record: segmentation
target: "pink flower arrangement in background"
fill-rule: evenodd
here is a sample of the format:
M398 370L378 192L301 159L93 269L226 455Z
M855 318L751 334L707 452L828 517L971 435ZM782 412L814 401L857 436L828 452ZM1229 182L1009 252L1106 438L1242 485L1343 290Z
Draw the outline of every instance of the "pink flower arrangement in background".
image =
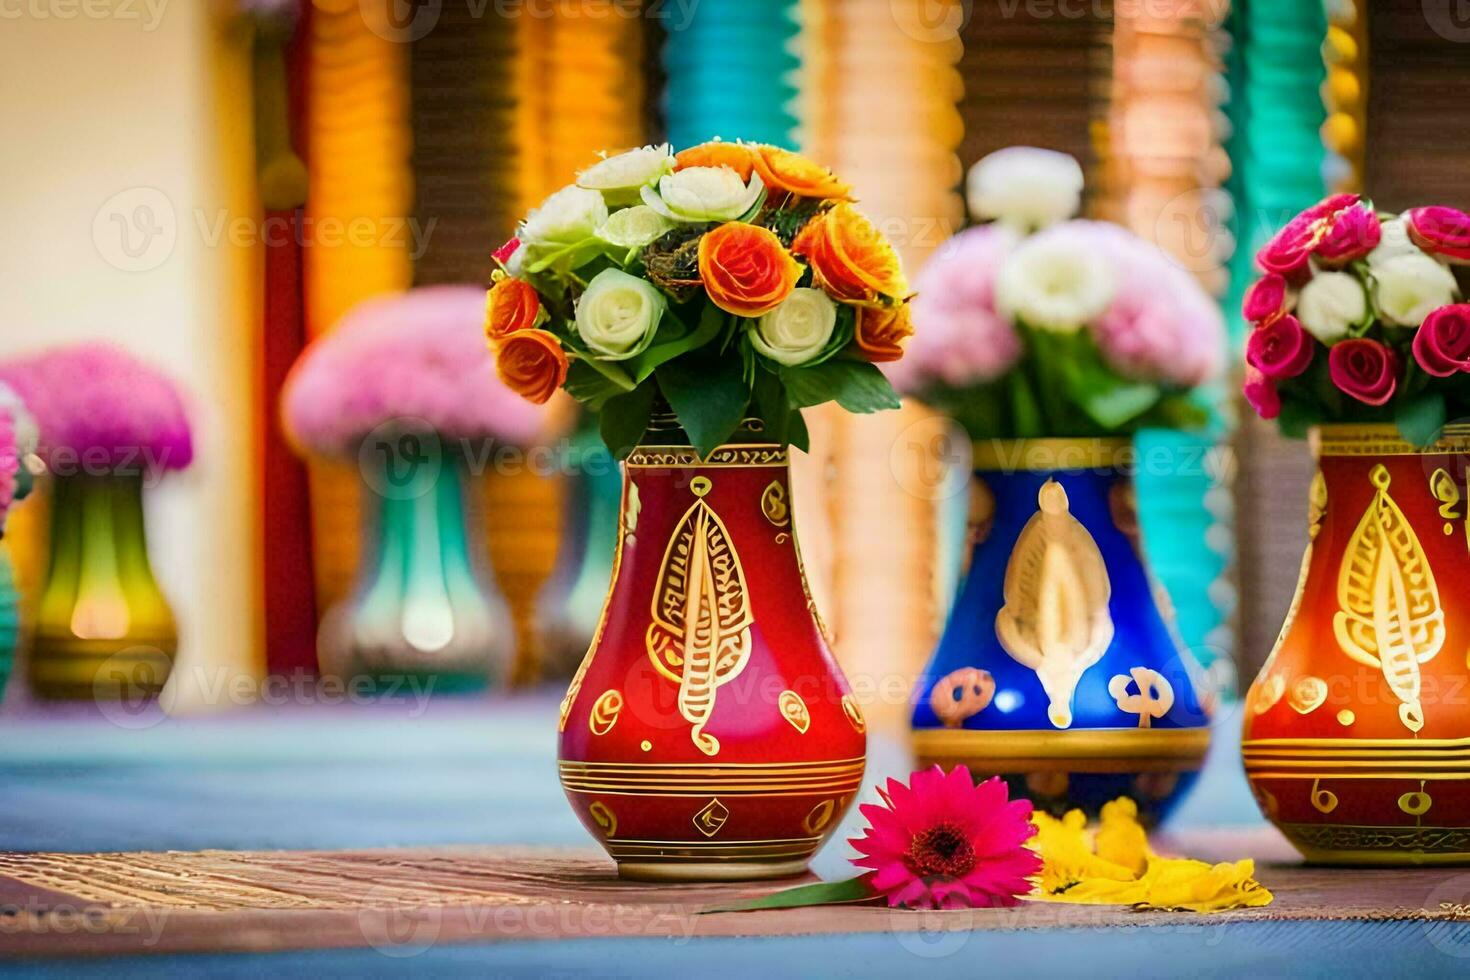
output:
M57 348L35 356L0 363L0 380L18 393L39 426L39 456L54 471L63 473L80 467L103 468L137 467L152 470L185 469L193 459L193 444L184 401L174 383L157 370L117 346L94 342Z
M18 490L21 461L18 443L18 428L14 410L11 406L0 405L0 536L2 536L8 511L16 498Z
M1192 389L1218 376L1224 361L1224 320L1217 306L1192 275L1154 244L1117 225L1087 220L1065 220L1077 204L1075 162L1061 154L1014 146L982 160L971 177L972 207L991 223L961 232L940 248L919 273L912 308L916 329L903 363L886 369L897 387L950 413L977 436L1074 435L1123 432L1164 419L1175 420L1200 412L1182 405ZM1046 190L1054 184L1070 189L1065 194Z
M432 286L370 299L353 308L332 331L313 342L302 354L288 378L282 398L284 419L293 438L310 449L330 456L355 454L362 439L376 428L400 420L408 427L430 425L443 440L494 438L516 446L534 442L546 423L547 411L510 391L496 377L494 360L484 343L485 292L472 286Z
M1264 275L1245 292L1241 314L1252 326L1245 352L1247 367L1243 392L1249 404L1263 418L1277 418L1290 406L1289 430L1326 422L1396 421L1405 439L1421 445L1433 440L1448 415L1461 416L1470 408L1470 387L1463 378L1470 369L1470 304L1463 304L1454 266L1470 261L1470 214L1443 206L1414 208L1399 215L1380 214L1360 195L1338 193L1309 208L1285 224L1257 253L1256 260Z
M904 359L884 366L887 373L900 390L914 390L931 378L955 387L992 380L1009 371L1023 352L1015 328L996 311L994 296L994 274L1018 240L1009 228L996 224L971 228L949 239L926 264L915 281L916 297L910 302L914 322L924 324L922 337L910 338Z

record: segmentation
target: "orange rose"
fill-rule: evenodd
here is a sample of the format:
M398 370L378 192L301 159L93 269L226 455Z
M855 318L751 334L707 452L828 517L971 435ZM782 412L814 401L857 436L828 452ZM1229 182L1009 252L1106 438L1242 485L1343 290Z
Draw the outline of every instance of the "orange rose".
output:
M790 255L775 234L768 229L745 223L732 221L715 228L700 238L698 249L698 270L708 296L721 309L738 316L757 317L773 309L789 296L801 274L802 268Z
M899 360L903 354L903 342L914 333L908 303L891 307L857 307L854 342L864 359L871 362L885 362Z
M487 294L485 335L493 345L513 332L534 328L541 309L539 297L534 288L524 280L508 277L500 280L493 285Z
M542 404L548 401L552 395L565 381L569 365L568 358L557 338L547 331L536 329L518 330L506 336L498 344L496 366L499 378L510 389L533 403Z
M898 256L886 238L865 216L849 203L843 202L808 222L793 242L792 252L808 259L813 269L815 281L834 299L848 303L873 305L879 295L901 300L907 296L908 288Z
M755 163L755 154L752 148L744 144L712 141L683 150L675 155L675 170L691 167L716 167L725 166L730 168L740 175L742 181L748 182Z
M756 148L754 167L768 188L786 191L799 196L820 199L832 198L846 200L850 198L851 187L842 182L828 169L801 155L774 146L762 145Z

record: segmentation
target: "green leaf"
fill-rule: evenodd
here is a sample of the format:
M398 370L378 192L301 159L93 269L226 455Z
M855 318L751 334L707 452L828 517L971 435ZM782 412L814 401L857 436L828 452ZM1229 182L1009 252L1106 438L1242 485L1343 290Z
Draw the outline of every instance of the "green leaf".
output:
M1044 430L1041 412L1034 393L1023 371L1014 369L1010 374L1010 401L1014 426L1014 435L1018 438L1031 438L1041 436Z
M793 887L759 898L715 906L702 910L700 914L806 907L815 905L844 904L871 901L882 895L870 885L870 874L843 881L817 883Z
M835 401L848 411L859 414L900 408L899 398L886 377L876 366L864 361L835 359L812 367L782 367L780 374L792 406L799 409Z
M630 392L610 398L602 407L600 415L600 432L604 443L617 459L624 459L643 437L648 425L657 391L655 384L647 383Z
M805 453L809 451L809 434L800 409L792 409L786 428L786 434L789 445L798 449Z
M582 348L573 346L573 351L575 358L573 365L582 364L594 371L623 391L631 391L637 386L634 380L628 376L627 372L619 362L607 361L596 358Z
M1147 383L1129 382L1114 379L1113 384L1101 383L1076 397L1078 403L1089 417L1106 429L1112 431L1120 428L1150 409L1160 398L1161 392L1157 385Z
M742 375L742 365L738 359L727 357L699 357L696 352L665 363L656 370L655 375L658 385L695 448L704 455L728 440L743 420L750 401L751 392Z
M754 365L753 359L746 371L753 371L752 381L753 405L754 413L765 425L765 434L772 440L784 445L788 443L788 431L793 410L789 403L785 390L779 377L771 371Z
M1320 422L1320 411L1314 406L1295 399L1283 398L1281 411L1278 417L1278 428L1283 435L1289 438L1304 438L1312 426Z
M1436 391L1428 391L1420 396L1403 400L1396 406L1394 420L1400 433L1407 442L1417 447L1427 447L1439 437L1446 420L1446 407L1443 395Z
M726 314L712 303L707 303L701 313L699 323L693 331L684 331L663 342L655 343L631 361L634 380L640 384L653 374L658 367L681 355L706 345L716 338L725 322ZM672 310L665 315L672 318Z
M572 361L569 367L565 387L568 393L580 403L594 411L600 410L608 400L629 391L629 387L612 380L594 366L594 362L578 359Z

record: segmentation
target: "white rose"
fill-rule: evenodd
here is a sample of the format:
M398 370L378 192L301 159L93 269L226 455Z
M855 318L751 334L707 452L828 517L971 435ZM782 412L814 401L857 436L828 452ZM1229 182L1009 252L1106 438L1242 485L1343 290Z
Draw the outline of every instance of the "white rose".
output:
M595 232L608 218L608 206L600 192L569 184L546 198L541 205L530 213L517 233L521 241L533 245L552 245L575 244L593 236Z
M641 188L652 185L673 169L674 161L669 143L628 151L602 160L578 174L577 186L599 191L610 205L634 203L639 200Z
M1416 251L1387 258L1370 269L1375 284L1374 299L1378 311L1385 321L1401 326L1418 327L1431 311L1456 301L1456 280L1448 268L1425 253Z
M1410 254L1421 254L1421 250L1413 244L1409 236L1406 221L1401 217L1395 217L1382 222L1380 243L1367 255L1366 260L1370 267L1376 267L1395 257Z
M645 205L640 204L613 212L597 231L598 237L612 244L627 248L641 248L649 244L674 227L676 223Z
M657 193L650 187L643 187L641 194L644 203L667 218L687 222L724 221L732 220L745 214L759 197L764 188L759 175L752 173L749 183L743 182L733 168L722 167L688 167L659 179Z
M1330 271L1317 273L1301 291L1297 299L1295 313L1306 330L1323 343L1329 345L1347 336L1351 328L1363 323L1367 316L1367 297L1361 282L1350 273Z
M822 290L811 288L796 288L779 306L762 316L748 328L748 336L753 347L764 356L783 365L797 366L807 363L823 350L831 339L836 323L836 305Z
M1023 322L1033 327L1059 333L1073 333L1103 313L1111 302L1115 289L1114 274L1110 263L1082 242L1062 236L1042 234L1026 239L1009 256L998 271L995 286L995 300L998 311L1006 318Z
M578 333L589 348L604 360L623 360L639 354L650 345L666 306L665 297L650 282L615 269L606 269L593 278L576 304L575 321Z
M526 242L521 242L506 260L505 265L506 272L513 278L524 278L524 269L527 261L530 246Z
M967 180L967 200L971 214L980 219L995 219L1003 224L1024 230L1039 229L1073 216L1078 210L1083 184L1083 172L1076 160L1065 153L1024 146L1015 146L996 151L983 158L970 169Z

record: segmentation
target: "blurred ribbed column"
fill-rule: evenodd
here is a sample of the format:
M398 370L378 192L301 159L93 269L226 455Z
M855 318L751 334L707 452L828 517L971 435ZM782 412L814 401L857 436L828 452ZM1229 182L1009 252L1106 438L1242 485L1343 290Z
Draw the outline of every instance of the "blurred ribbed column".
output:
M1324 194L1321 130L1326 115L1319 91L1325 72L1320 54L1327 27L1320 3L1287 4L1272 0L1235 0L1228 23L1233 42L1229 59L1231 191L1235 202L1237 251L1230 265L1231 279L1225 310L1237 346L1247 330L1239 315L1241 294L1257 274L1253 255L1277 227ZM1252 677L1270 650L1291 599L1306 538L1306 504L1312 464L1305 444L1280 438L1273 423L1262 422L1244 408L1236 438L1237 561L1239 593L1237 663L1242 680Z
M496 95L503 100L510 91L515 102L507 107L510 124L490 139L509 137L508 155L497 145L483 162L487 182L501 179L497 157L511 161L508 171L515 177L501 185L514 188L514 215L521 218L551 193L574 180L577 172L595 162L601 152L613 153L644 143L640 21L617 13L613 5L589 4L507 6L508 15L493 24L501 34L497 46L514 39L509 85ZM519 467L498 472L484 482L483 509L491 559L515 620L518 644L511 680L523 685L541 678L541 639L535 628L536 599L554 568L562 523L565 480L559 475ZM483 241L485 255L513 231L514 219ZM501 68L486 66L485 80L496 87Z
M800 64L797 46L799 0L703 0L691 6L687 25L666 16L662 62L666 77L664 106L668 138L679 149L716 137L765 142L791 147L797 119L792 105L798 93L795 74ZM854 8L869 6L864 3L847 5Z
M408 287L412 278L409 222L413 193L409 164L408 47L393 38L386 0L312 0L307 155L311 162L304 251L308 334L317 335L333 327L344 312L364 298ZM319 610L345 595L357 564L360 520L357 473L351 465L315 463L310 468L314 552Z
M1397 211L1434 202L1464 208L1470 200L1470 142L1465 138L1470 118L1470 103L1466 97L1466 72L1470 57L1470 22L1466 21L1464 5L1440 0L1376 0L1355 5L1366 17L1366 136L1365 189L1383 210Z
M1111 4L1032 4L1010 0L975 0L961 5L970 10L961 32L964 50L958 66L965 88L959 106L965 128L959 157L966 168L994 150L1019 143L1067 152L1080 161L1086 174L1085 203L1087 212L1113 218L1107 207L1107 144L1104 127L1111 86Z
M1355 192L1363 189L1366 154L1368 43L1369 0L1336 0L1327 6L1329 27L1322 51L1328 71L1323 86L1322 97L1328 113L1322 129L1323 142L1328 150L1324 172L1329 188L1334 191ZM1416 3L1414 12L1423 13Z
M856 4L826 1L803 4L807 67L803 75L803 149L850 180L863 209L897 246L910 273L963 223L963 207L956 189L962 176L956 152L963 130L955 104L962 92L955 64L962 53L958 33L964 18L964 5L916 0ZM831 412L829 505L833 530L832 619L836 627L838 655L865 705L871 723L896 728L906 723L908 686L927 658L937 633L933 583L936 570L935 482L924 472L918 454L903 449L918 434L941 430L923 410L914 405L900 412L858 417Z
M1223 42L1214 4L1183 2L1154 8L1144 5L1119 5L1115 11L1112 103L1108 124L1112 185L1119 221L1157 243L1216 296L1226 291L1228 262L1235 243L1229 229L1232 202L1220 185L1229 177L1229 163L1220 142L1227 125L1220 108L1224 96L1220 57ZM1140 468L1136 481L1141 519L1150 565L1173 601L1180 637L1206 666L1221 660L1220 681L1229 685L1228 666L1233 647L1234 586L1226 574L1232 548L1233 502L1229 480L1231 473L1211 437L1157 429L1139 434L1140 458L1154 463Z

